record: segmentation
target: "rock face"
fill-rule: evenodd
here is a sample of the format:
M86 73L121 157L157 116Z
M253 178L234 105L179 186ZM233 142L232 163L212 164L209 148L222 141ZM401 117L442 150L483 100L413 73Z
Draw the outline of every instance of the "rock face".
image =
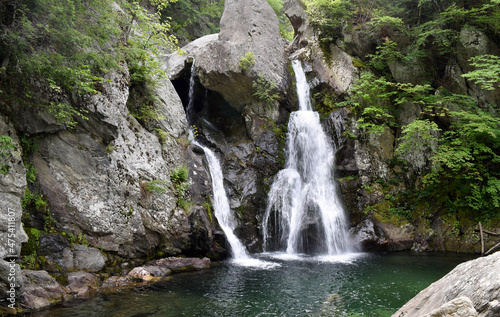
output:
M11 295L7 292L11 290L9 278L14 278L16 293L19 294L23 284L18 263L14 264L9 260L16 258L20 255L21 248L21 244L27 242L28 238L22 227L21 219L22 211L21 200L24 194L26 183L26 171L21 156L21 150L18 138L14 127L8 119L0 114L0 136L5 136L10 138L6 143L10 144L9 148L0 150L0 166L4 172L0 173L0 283L0 297L7 298Z
M500 316L500 277L498 273L500 270L500 252L496 252L490 256L463 263L458 266L443 278L432 284L407 303L393 315L393 317L450 316L475 316L474 311L476 312L477 316L486 317ZM472 313L469 315L461 313L465 310Z
M106 265L106 258L98 249L83 245L75 245L57 248L47 248L46 245L47 239L42 237L40 248L41 250L39 254L45 256L46 264L46 270L52 273L59 273L60 271L67 272L83 270L89 272L98 272ZM50 252L51 250L55 252Z
M283 94L287 89L288 81L286 66L287 62L284 50L284 42L280 35L278 20L273 10L265 0L227 0L225 4L225 8L220 25L221 32L217 35L208 35L189 44L182 49L188 53L180 57L175 53L166 57L169 78L176 79L182 69L181 65L187 62L190 57L194 57L198 76L201 83L205 88L217 92L233 107L240 113L248 105L256 101L253 95L254 89L251 84L260 76L275 85L277 90ZM239 66L242 59L248 58L247 54L251 54L250 62L247 68Z
M190 228L189 215L177 206L175 194L168 188L164 194L146 193L143 187L150 181L163 180L166 188L171 187L169 172L185 164L184 150L175 140L186 133L187 124L181 102L169 80L164 80L156 90L159 100L156 105L159 114L165 114L165 119L153 121L146 129L130 114L127 107L129 77L127 72L114 72L108 75L109 83L104 84L102 94L80 101L88 110L89 119L80 123L75 130L62 130L56 133L44 134L39 131L38 150L30 158L37 173L42 193L48 197L51 215L55 220L59 230L77 235L84 235L90 244L106 251L115 252L124 257L142 257L158 247L166 254L178 254L190 244ZM163 130L161 141L154 131ZM29 133L35 132L28 129L22 132ZM21 123L18 129L25 128Z
M482 31L466 26L461 30L457 47L457 62L460 68L454 67L454 60L451 60L449 66L454 71L450 73L450 80L460 83L462 79L457 76L468 72L474 70L474 67L470 65L469 59L474 56L489 54L497 56L500 55L500 47ZM469 81L467 81L468 90L462 92L464 93L468 93L473 96L478 100L480 105L498 104L500 101L500 93L499 89L489 91L482 89L477 85Z
M273 10L265 0L244 1L240 0L225 1L225 9L221 22L221 32L217 35L208 35L185 46L186 55L171 54L165 57L167 71L180 95L185 95L184 104L190 118L190 125L195 125L200 136L198 140L213 150L219 158L224 175L227 195L238 222L237 235L244 239L246 244L254 251L259 251L258 234L259 216L263 213L265 206L265 180L277 172L280 166L280 137L284 137L282 126L286 123L288 103L284 98L290 86L290 77L287 71L284 40L280 36L278 20ZM277 98L268 104L254 96L256 89L253 85L260 78L276 86L269 94L277 94ZM192 63L194 57L195 73L194 100L189 101L187 97ZM242 59L249 61L246 67L241 65ZM202 160L204 156L201 151L199 156Z

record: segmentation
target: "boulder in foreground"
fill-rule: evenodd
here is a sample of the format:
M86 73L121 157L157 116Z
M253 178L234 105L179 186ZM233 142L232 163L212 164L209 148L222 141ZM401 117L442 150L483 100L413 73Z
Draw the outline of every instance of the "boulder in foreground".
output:
M448 274L422 291L395 313L392 317L421 317L462 316L496 317L500 316L500 251L487 257L480 258L460 264ZM469 311L463 316L464 311ZM472 303L472 308L468 303Z

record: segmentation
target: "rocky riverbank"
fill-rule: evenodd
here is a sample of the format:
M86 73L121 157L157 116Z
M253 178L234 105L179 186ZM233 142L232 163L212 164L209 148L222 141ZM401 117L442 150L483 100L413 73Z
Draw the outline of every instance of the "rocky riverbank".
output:
M175 273L209 269L211 264L210 259L169 257L151 261L141 266L135 267L125 274L120 276L109 276L109 274L103 274L78 271L68 273L64 282L58 281L46 271L40 270L22 270L21 274L23 289L17 290L21 294L11 302L15 308L10 308L11 300L6 306L0 306L0 314L12 315L28 313L34 311L45 309L57 304L75 299L90 298L101 292L118 292L124 289L145 286L168 279L170 275Z

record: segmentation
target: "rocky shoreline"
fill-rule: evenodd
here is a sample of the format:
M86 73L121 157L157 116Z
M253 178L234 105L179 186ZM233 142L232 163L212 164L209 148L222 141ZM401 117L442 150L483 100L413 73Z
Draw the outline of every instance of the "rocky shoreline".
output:
M22 314L45 309L58 304L76 299L89 298L93 297L100 293L111 293L133 288L148 286L158 282L168 280L172 274L176 273L210 269L211 263L209 258L192 258L168 257L147 262L142 266L135 267L124 275L117 276L79 271L68 273L67 278L67 283L61 284L45 270L22 270L21 274L23 282L22 294L14 302L16 306L10 306L10 301L6 306L0 305L0 315L11 315Z

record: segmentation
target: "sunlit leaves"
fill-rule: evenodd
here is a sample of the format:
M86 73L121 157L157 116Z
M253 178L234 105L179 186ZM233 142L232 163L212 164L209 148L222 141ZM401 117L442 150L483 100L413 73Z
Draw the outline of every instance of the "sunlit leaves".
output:
M395 151L396 154L404 157L416 153L423 151L426 148L432 148L437 146L438 137L437 136L441 129L439 129L436 123L429 120L416 120L402 128L402 136L399 140L399 144Z
M462 76L481 86L482 89L489 90L493 90L499 87L500 81L500 57L493 55L481 55L470 58L471 65L476 67L476 70L467 73L462 75Z

